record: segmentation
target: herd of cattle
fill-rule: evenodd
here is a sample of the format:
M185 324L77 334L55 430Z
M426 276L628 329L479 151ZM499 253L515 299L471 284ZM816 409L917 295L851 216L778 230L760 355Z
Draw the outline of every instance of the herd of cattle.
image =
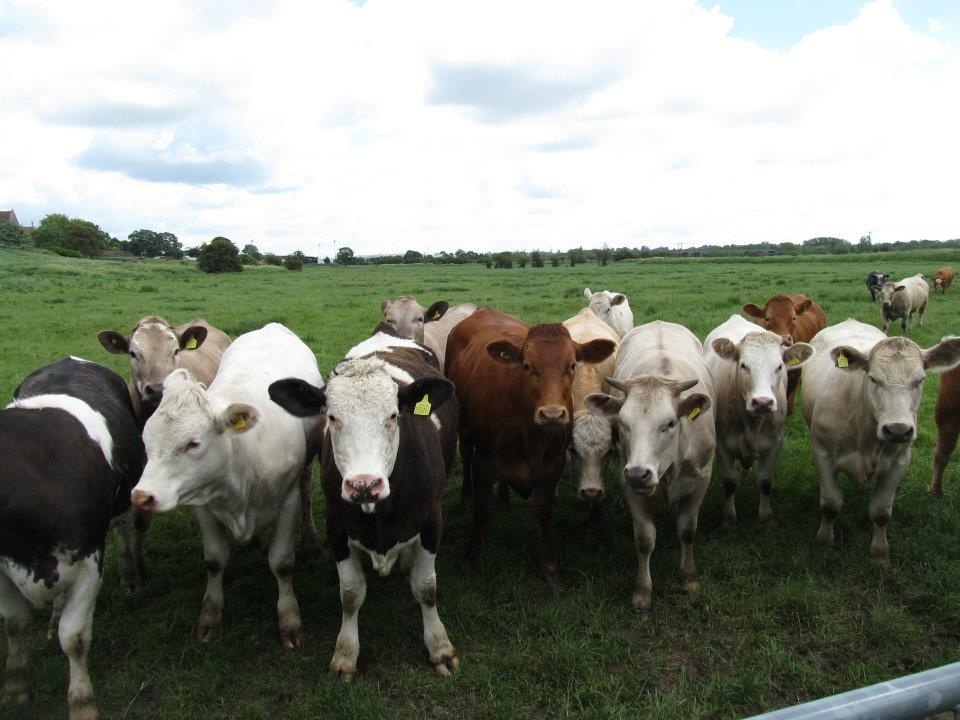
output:
M279 640L289 649L303 642L303 627L292 581L298 525L304 552L317 551L311 462L319 453L327 541L337 563L343 619L329 671L345 681L355 676L359 651L358 614L367 593L363 557L384 577L399 563L422 610L424 639L433 668L445 676L460 664L437 610L436 560L442 528L441 501L459 444L463 468L462 498L473 510L467 555L476 558L492 508L495 482L502 502L512 489L533 501L538 569L552 585L560 576L550 525L556 487L569 456L580 500L592 508L602 500L607 463L617 453L639 560L631 604L642 611L652 607L651 555L657 538L651 504L658 497L676 510L682 585L692 591L699 585L693 550L700 508L717 458L725 495L724 522L736 526L735 490L755 462L760 518L772 517L771 492L785 427L799 384L820 485L820 544L833 543L833 523L843 500L836 477L841 470L861 486L876 485L868 510L874 527L871 557L888 561L887 527L897 487L908 469L925 373L945 371L935 412L939 431L932 492L941 493L943 472L960 432L960 358L960 338L948 337L930 349L884 333L891 319L923 318L929 289L921 274L893 283L875 271L866 280L872 296L881 295L883 330L851 319L828 327L824 310L807 295L775 295L762 307L751 303L707 335L704 344L684 326L657 320L636 327L624 293L584 291L589 306L562 323L532 326L494 309L438 302L426 309L410 296L382 302L384 321L323 379L312 351L291 331L275 322L232 340L202 319L177 327L156 316L143 318L128 336L105 330L98 338L108 352L130 355L130 383L102 365L71 356L35 371L22 382L0 418L0 609L8 642L3 694L21 703L29 697L24 631L33 609L52 604L60 642L70 666L68 701L72 720L99 717L86 665L108 531L117 528L121 583L136 589L144 569L144 541L151 516L184 505L193 507L202 534L207 580L195 636L208 641L222 624L223 580L232 541L243 544L272 527L268 561L278 585ZM955 273L948 267L937 273L934 288L947 292Z

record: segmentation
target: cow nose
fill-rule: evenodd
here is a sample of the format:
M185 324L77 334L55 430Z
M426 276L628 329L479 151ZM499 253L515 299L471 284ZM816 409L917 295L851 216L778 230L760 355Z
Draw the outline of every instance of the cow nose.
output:
M883 301L882 302L882 307L886 308L890 307L890 302L885 300Z
M890 423L882 426L882 432L885 439L891 442L900 443L906 442L912 437L913 431L913 427L904 423Z
M791 346L794 342L793 336L789 334L785 336L782 336L781 341L781 345L788 347Z
M146 400L157 401L161 398L163 391L163 383L158 383L156 384L149 384L144 389L144 396Z
M345 487L350 500L357 503L374 502L380 499L385 487L383 478L378 476L367 474L360 474L344 481Z
M624 478L634 494L641 495L650 495L657 486L657 480L653 477L653 473L650 468L635 466L628 466L624 468Z
M539 425L562 424L566 424L568 420L568 414L566 408L558 406L545 406L538 408L535 417L535 423Z
M755 397L751 399L750 407L751 411L757 414L769 414L775 409L775 402L773 398L765 397Z
M592 504L600 501L605 493L602 488L584 488L579 491L580 499L587 504Z
M138 509L143 511L152 512L156 511L156 498L152 494L139 490L133 490L131 497L132 504Z

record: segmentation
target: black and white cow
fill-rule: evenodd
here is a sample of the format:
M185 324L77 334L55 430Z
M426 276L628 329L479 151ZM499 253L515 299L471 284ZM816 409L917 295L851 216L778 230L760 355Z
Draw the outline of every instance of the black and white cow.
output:
M410 571L411 588L421 607L425 641L434 670L444 676L459 667L459 660L438 614L435 563L442 527L441 499L445 482L452 468L456 448L458 408L453 385L438 372L428 351L413 341L395 336L383 325L372 337L352 349L337 367L323 390L296 378L277 381L270 386L270 398L297 417L324 415L325 421L321 458L327 537L337 563L342 607L342 623L330 669L331 676L349 682L355 676L359 651L358 612L365 599L366 582L360 558L366 553L381 576L388 576L399 558L401 567Z
M99 717L87 668L95 603L101 581L105 543L111 521L130 508L130 492L146 463L143 446L125 381L111 369L71 356L33 372L14 392L14 401L0 412L0 614L4 621L8 653L3 694L20 703L28 700L27 647L23 635L33 610L64 596L58 631L60 645L69 660L70 674L68 694L70 720L92 720ZM133 557L129 544L125 549L128 561Z
M880 288L884 283L888 281L889 274L874 270L867 275L865 282L870 292L872 302L876 302L876 297L880 290Z

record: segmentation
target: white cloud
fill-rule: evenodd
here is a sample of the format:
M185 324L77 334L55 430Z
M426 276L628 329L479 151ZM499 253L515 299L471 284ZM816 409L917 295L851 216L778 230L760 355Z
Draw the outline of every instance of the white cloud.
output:
M928 18L928 30L933 33L938 33L942 31L945 26L943 22L939 19L935 18Z

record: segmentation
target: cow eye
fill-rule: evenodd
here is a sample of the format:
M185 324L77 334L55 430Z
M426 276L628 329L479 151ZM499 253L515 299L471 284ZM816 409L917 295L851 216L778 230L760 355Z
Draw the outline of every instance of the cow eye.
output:
M394 326L396 323L397 322L393 319L388 319L387 322L389 325Z
M575 371L577 367L577 363L574 363L570 368L570 372L575 372Z
M767 323L771 322L769 317L765 317L764 320Z
M424 321L423 317L419 317L416 322L422 324Z
M673 429L676 425L676 420L672 420L668 422L662 427L662 432L667 432Z
M879 382L876 378L872 376L868 376L871 383L875 385L879 385Z
M396 420L398 416L399 415L395 412L394 412L390 415L389 419L392 420Z
M745 363L741 363L740 366L741 369L745 371L749 372L749 368L747 367Z
M200 442L197 440L191 440L186 443L184 450L187 451L198 448L200 446Z
M528 373L531 372L531 368L530 367L527 363L523 363L523 371Z
M138 358L137 354L134 351L130 350L129 353L130 357L134 359L138 359Z
M329 416L328 414L328 422L332 423L336 423L337 419L334 415L330 414Z

